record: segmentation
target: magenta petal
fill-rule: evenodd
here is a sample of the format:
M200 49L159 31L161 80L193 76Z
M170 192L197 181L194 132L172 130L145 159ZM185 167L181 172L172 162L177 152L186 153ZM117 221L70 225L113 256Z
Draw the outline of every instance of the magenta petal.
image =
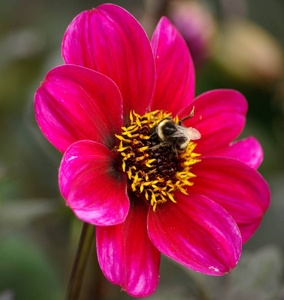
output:
M96 225L113 225L118 224L124 221L129 210L129 199L127 195L127 179L123 174L116 170L117 158L108 148L101 144L90 141L80 141L71 145L64 154L59 171L59 184L61 192L67 203L77 216L84 221Z
M153 243L161 252L189 268L202 273L212 275L222 275L228 272L235 267L239 259L241 251L241 236L237 225L232 217L219 205L208 198L201 195L192 194L189 196L176 192L175 197L177 204L169 201L166 204L158 206L155 212L149 210L148 221L148 228L149 236Z
M192 60L187 46L180 34L167 18L163 17L160 21L156 28L152 38L152 45L156 66L156 84L151 106L152 110L160 109L171 112L176 115L181 108L191 103L194 97L195 79L194 68Z
M236 221L240 229L244 243L250 238L257 228L261 220L264 213L268 208L270 201L270 193L268 185L258 172L243 163L233 159L210 157L203 159L192 167L192 172L197 176L192 179L194 185L188 189L188 193L196 193L204 195L208 197L226 209Z
M144 114L152 95L155 77L154 61L150 43L146 34L141 26L133 16L123 9L117 6L110 4L104 4L95 9L80 13L70 24L64 36L62 44L62 52L64 60L68 64L75 64L87 67L102 73L114 80L120 89L124 103L124 117L128 120L130 109L140 114Z
M204 155L218 148L226 146L239 135L243 128L245 123L245 115L247 111L247 102L243 95L236 91L232 90L213 90L205 93L196 98L193 103L179 113L180 118L188 116L194 107L194 116L183 123L184 126L196 128L201 134L201 138L198 142L195 151Z
M129 294L135 297L143 297L148 296L156 290L159 278L160 252L156 249L148 238L146 221L147 219L147 207L143 203L139 203L140 199L134 199L128 215L124 223L115 226L103 227L97 227L97 246L98 260L101 268L108 280L115 284L119 285Z
M122 101L120 93L115 83L105 76L96 72L82 67L70 65L66 65L55 68L49 72L41 86L37 91L35 97L35 112L37 121L42 131L49 141L63 153L67 147L76 141L86 139L93 140L104 144L110 148L114 146L115 140L114 133L120 133L122 124Z
M235 142L226 147L221 148L206 154L209 156L217 156L237 159L243 162L249 166L255 169L257 169L260 165L263 159L263 153L262 148L259 142L253 137L248 137L248 138Z

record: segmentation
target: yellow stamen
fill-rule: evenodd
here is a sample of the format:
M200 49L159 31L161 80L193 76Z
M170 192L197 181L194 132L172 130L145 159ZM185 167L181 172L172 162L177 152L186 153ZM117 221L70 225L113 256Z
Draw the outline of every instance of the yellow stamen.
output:
M119 146L115 149L120 156L122 161L122 169L127 175L129 182L129 188L135 193L142 194L152 207L154 212L159 204L165 203L169 200L175 203L174 192L179 191L184 194L188 194L186 189L194 183L190 180L196 176L191 171L192 166L200 161L199 154L193 152L197 143L190 142L184 151L178 151L169 147L157 147L158 139L153 145L153 135L155 135L155 128L164 118L171 117L172 114L157 110L141 116L133 111L131 111L129 116L130 124L122 128L122 134L116 136L120 141ZM163 155L164 148L168 148L167 153L161 159L159 155ZM179 121L177 116L173 120L177 125ZM167 160L165 168L163 166L163 160ZM169 167L166 167L168 162Z

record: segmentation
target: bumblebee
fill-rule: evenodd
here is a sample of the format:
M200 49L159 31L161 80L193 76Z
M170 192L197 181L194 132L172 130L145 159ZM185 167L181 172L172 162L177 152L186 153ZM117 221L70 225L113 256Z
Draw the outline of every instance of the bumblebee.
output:
M192 113L187 117L183 119L177 124L175 123L171 117L167 117L160 121L160 123L156 125L155 129L155 133L156 133L160 141L160 146L171 145L175 151L178 150L182 151L186 149L187 145L189 144L191 140L197 140L201 138L201 134L197 129L190 127L189 128L182 126L182 122L183 122L187 119L191 118L193 115L193 110Z

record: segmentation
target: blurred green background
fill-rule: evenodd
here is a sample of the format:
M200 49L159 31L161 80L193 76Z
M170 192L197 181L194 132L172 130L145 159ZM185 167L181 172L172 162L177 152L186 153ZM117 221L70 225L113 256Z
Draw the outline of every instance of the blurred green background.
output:
M167 0L144 1L140 0L126 1L111 1L122 6L138 18L150 36L161 15L167 15L176 25L187 41L196 64L196 95L214 88L230 88L238 90L246 96L249 106L246 128L240 137L254 135L261 143L264 150L264 160L259 170L270 184L272 197L271 205L255 235L243 247L243 254L238 266L228 275L221 278L210 277L192 272L163 257L161 265L160 282L157 291L148 299L198 299L279 300L284 299L283 262L284 236L284 92L283 61L284 29L284 0L243 0L173 1ZM63 63L60 47L63 35L69 23L81 11L97 6L104 1L46 0L0 0L0 233L0 300L63 299L81 230L82 222L75 218L61 197L58 189L57 174L61 156L42 135L34 119L33 102L34 93L47 72L52 68ZM95 249L88 263L80 299L131 299L128 295L121 292L119 287L111 285L102 275L96 263Z

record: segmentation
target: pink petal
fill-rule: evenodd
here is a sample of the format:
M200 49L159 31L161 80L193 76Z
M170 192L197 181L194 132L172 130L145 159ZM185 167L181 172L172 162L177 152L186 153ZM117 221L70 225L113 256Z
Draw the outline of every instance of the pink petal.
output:
M238 160L243 162L249 166L255 169L257 169L260 165L263 159L263 153L262 148L259 142L253 137L249 137L242 140L233 143L226 147L221 148L206 154L209 156L218 156L237 159Z
M155 76L154 61L150 43L146 34L141 26L133 16L123 9L117 6L110 4L104 4L95 9L80 13L70 24L64 36L62 44L62 52L64 60L68 64L75 64L87 67L102 73L114 80L120 89L124 103L124 115L126 120L128 120L130 110L134 110L140 114L144 114L152 95Z
M163 205L158 205L156 211L149 210L148 221L148 230L149 236L153 243L161 252L189 268L202 273L212 275L222 275L228 272L235 267L239 259L241 251L241 237L238 227L232 217L219 205L208 198L201 195L193 194L189 196L176 192L175 197L177 204L169 201Z
M268 208L270 201L270 193L269 188L265 180L261 177L259 173L245 164L234 159L207 157L209 158L202 158L201 162L194 165L191 171L197 176L192 179L194 185L188 189L188 193L196 193L204 195L215 201L227 210L235 220L240 228L242 236L244 242L250 238L257 228L261 220L264 213Z
M196 98L193 103L179 113L180 118L191 115L190 114L194 106L194 116L183 123L184 126L196 128L201 134L201 138L197 143L196 152L204 155L218 148L226 146L239 135L243 128L245 123L245 115L247 111L247 102L243 95L236 91L232 90L213 90L205 93Z
M37 91L35 97L35 112L37 121L43 133L52 144L61 151L64 152L68 146L78 140L89 139L102 143L112 149L116 140L114 134L120 133L122 124L122 101L120 93L116 85L110 79L103 75L79 66L66 65L55 68L49 72L41 86Z
M151 41L156 65L156 86L151 105L151 110L162 109L171 112L176 115L181 108L191 103L194 97L195 81L194 66L187 46L180 34L167 18L163 17L160 21L156 28Z
M97 246L98 260L101 268L108 280L115 284L119 285L130 295L136 297L144 297L148 296L156 290L159 278L160 253L153 245L149 239L147 233L147 226L146 222L147 216L147 208L143 203L141 199L132 199L133 201L128 215L124 223L115 226L103 227L97 227Z
M61 192L67 203L78 217L84 221L96 225L111 225L118 224L124 221L129 210L129 199L127 195L127 181L126 177L116 169L117 165L117 158L108 148L101 144L90 141L80 141L71 145L64 154L59 171L59 184Z

